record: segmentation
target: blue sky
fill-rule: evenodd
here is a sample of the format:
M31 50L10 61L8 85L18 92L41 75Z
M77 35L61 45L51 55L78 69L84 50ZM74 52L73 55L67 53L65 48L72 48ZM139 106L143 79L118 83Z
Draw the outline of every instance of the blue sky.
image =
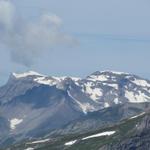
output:
M33 70L50 75L55 75L59 76L64 75L79 76L83 77L97 70L113 70L133 73L150 79L150 72L149 68L150 60L150 15L150 0L112 0L114 1L106 0L75 0L77 1L69 0L62 0L64 1L56 0L13 0L8 2L16 12L10 11L10 6L6 6L0 3L0 32L6 35L4 41L0 36L0 72L1 76L0 80L0 84L5 83L11 71L12 72L23 72L29 70ZM35 27L38 34L42 33L46 30L50 30L49 34L42 35L41 39L30 40L30 46L27 46L28 42L20 42L16 36L20 35L23 41L34 37L30 30L26 27L31 27L34 31ZM43 25L43 19L47 18L51 26ZM12 28L11 20L16 25ZM9 15L14 13L13 20ZM50 38L50 45L46 39L46 38ZM11 30L11 34L5 34ZM0 0L0 2L7 2L4 0ZM25 31L28 33L26 37ZM36 48L35 43L38 43Z

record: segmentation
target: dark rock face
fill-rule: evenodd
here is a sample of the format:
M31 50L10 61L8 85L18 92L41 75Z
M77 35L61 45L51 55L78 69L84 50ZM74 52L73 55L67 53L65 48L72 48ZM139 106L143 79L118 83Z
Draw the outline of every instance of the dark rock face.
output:
M26 78L22 78L18 79L16 78L11 74L7 83L7 84L1 87L0 88L0 102L2 103L6 103L15 97L26 93L26 91L32 89L34 87L40 86L39 85L39 84L33 81L33 80L35 76L30 76Z
M135 133L130 138L123 140L116 144L102 147L102 148L99 149L102 150L150 150L150 115L146 115L148 116L145 116L139 124L137 124L137 128L135 129Z
M145 132L145 130L150 130L150 116L146 115L148 116L144 117L143 121L141 123L137 125L137 130L141 132Z
M38 87L35 87L31 90L27 91L25 95L22 95L14 98L9 102L8 103L3 105L3 111L2 116L5 116L9 120L12 118L18 118L23 120L23 122L19 125L12 131L9 126L10 121L9 123L8 121L8 127L10 133L11 131L12 135L23 134L24 138L26 136L35 136L41 133L39 131L44 132L50 130L59 128L69 122L77 118L81 115L81 113L77 111L74 107L72 100L67 94L65 91L57 89L55 86L50 87L48 86L42 85Z
M104 149L109 150L149 150L150 148L150 131L148 131L150 130L146 131L142 133L141 134L131 138L119 143L120 144L114 145L116 146L111 146L107 148L106 147L101 149L102 150L102 149L106 150Z
M1 138L9 133L9 124L8 120L4 119L6 118L0 117L0 138Z

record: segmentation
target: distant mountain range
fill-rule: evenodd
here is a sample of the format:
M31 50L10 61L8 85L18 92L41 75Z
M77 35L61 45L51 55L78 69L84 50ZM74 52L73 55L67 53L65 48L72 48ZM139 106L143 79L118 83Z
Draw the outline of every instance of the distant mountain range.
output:
M9 78L8 82L4 86L0 87L0 147L7 147L23 141L37 140L46 137L56 140L57 137L75 134L85 134L90 131L93 132L102 128L110 126L115 126L125 119L128 119L139 114L148 112L150 107L150 81L142 78L138 76L126 73L110 71L95 72L83 79L74 77L61 77L47 76L31 71L20 74L12 73Z

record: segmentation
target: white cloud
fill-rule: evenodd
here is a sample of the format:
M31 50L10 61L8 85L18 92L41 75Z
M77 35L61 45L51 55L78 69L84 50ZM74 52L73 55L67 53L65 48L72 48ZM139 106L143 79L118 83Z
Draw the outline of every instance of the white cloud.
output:
M8 1L1 0L0 3L0 23L1 27L6 27L4 28L11 29L13 27L13 23L15 18L14 17L15 9L13 5Z
M76 40L72 37L66 34L61 31L62 23L62 22L61 18L54 14L44 14L40 16L38 21L36 22L25 22L21 23L23 18L19 18L15 9L14 5L9 1L1 0L0 3L0 42L9 48L11 56L12 61L27 66L31 66L34 62L40 55L42 53L47 50L51 50L53 47L60 46L70 46L76 44Z
M41 19L42 19L42 21L43 23L48 25L52 25L56 27L60 27L62 24L62 22L61 17L60 19L57 15L53 14L44 14Z

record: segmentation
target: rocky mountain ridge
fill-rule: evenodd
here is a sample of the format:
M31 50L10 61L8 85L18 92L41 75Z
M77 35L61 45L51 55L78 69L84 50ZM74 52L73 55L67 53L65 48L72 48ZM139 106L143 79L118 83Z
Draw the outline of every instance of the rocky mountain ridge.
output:
M47 133L52 136L57 134L66 134L74 132L82 132L94 127L97 128L107 123L110 124L114 123L114 120L118 122L122 119L128 118L144 111L149 108L150 96L150 81L132 74L109 71L97 72L93 73L85 78L84 79L71 77L62 77L46 76L32 71L21 74L12 73L8 81L4 86L0 87L0 116L1 120L0 129L1 133L0 138L0 144L3 145L16 142L28 138L36 138Z

